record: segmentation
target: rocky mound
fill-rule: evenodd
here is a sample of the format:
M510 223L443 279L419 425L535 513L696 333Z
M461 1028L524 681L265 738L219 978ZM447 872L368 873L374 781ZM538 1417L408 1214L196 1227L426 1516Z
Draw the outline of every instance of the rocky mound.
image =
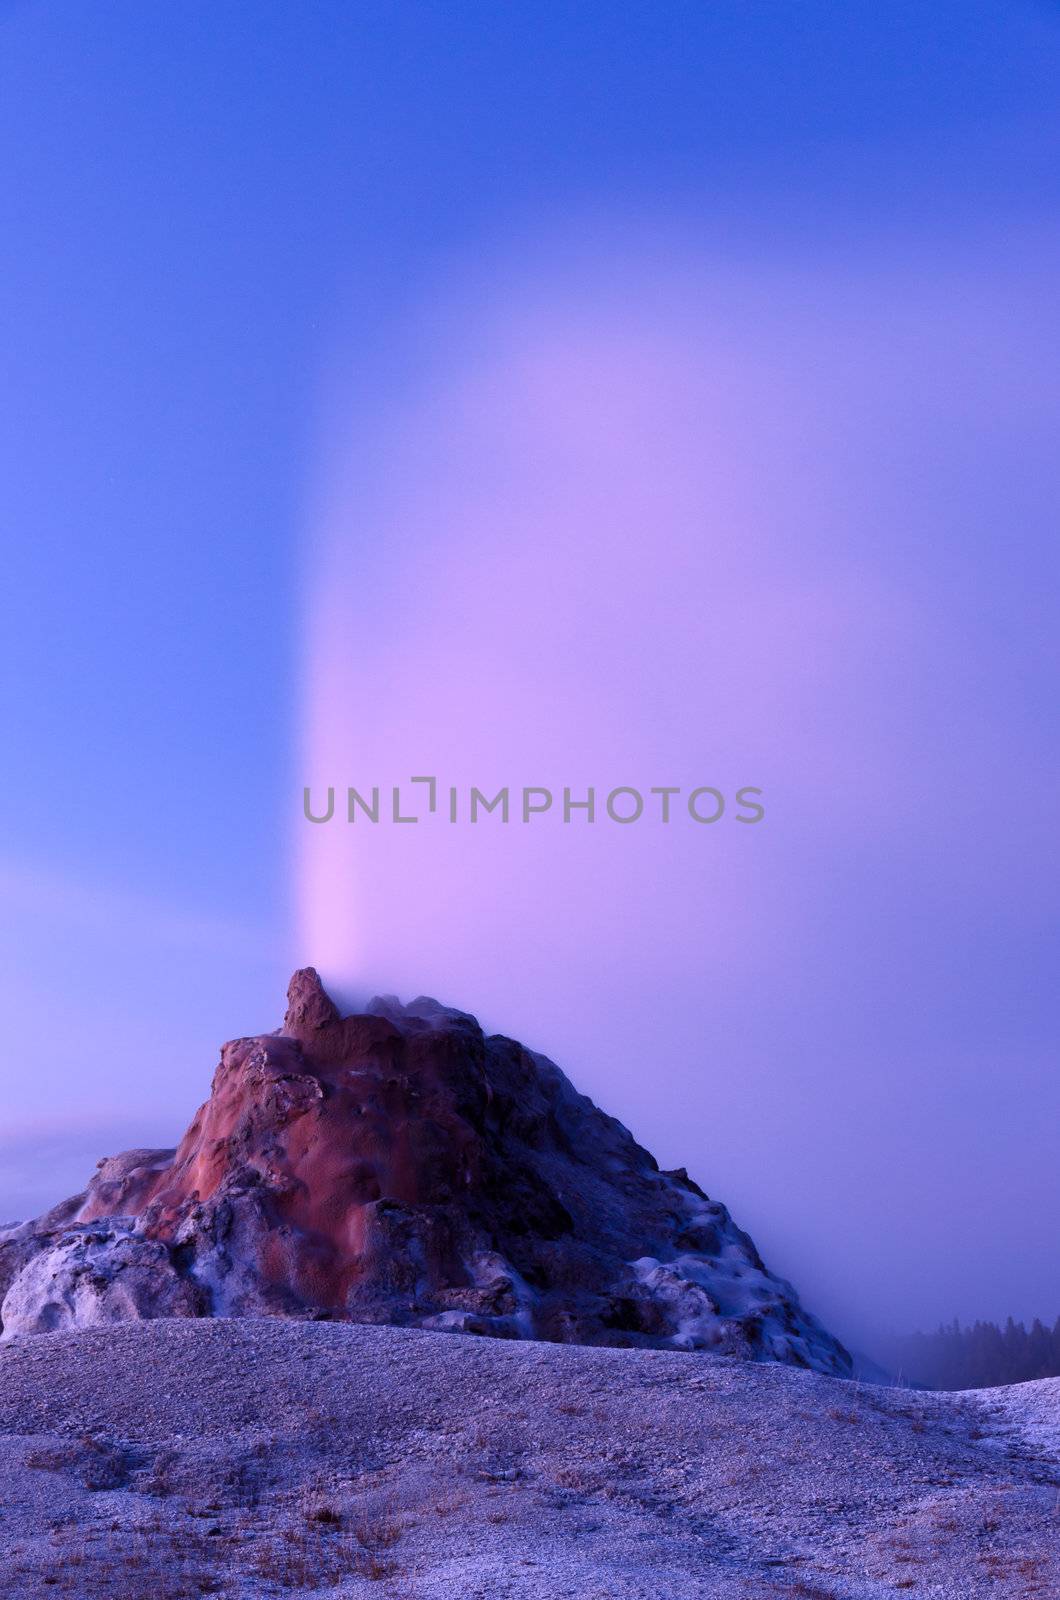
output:
M422 998L405 1007L389 997L343 1019L311 967L293 975L283 1030L225 1044L210 1094L176 1150L136 1150L101 1161L86 1191L35 1220L0 1232L0 1330L2 1336L145 1318L266 1315L384 1323L580 1344L712 1349L847 1374L851 1363L845 1349L801 1306L791 1285L768 1272L749 1237L682 1170L664 1172L623 1126L580 1095L552 1062L504 1036L485 1037L474 1018Z

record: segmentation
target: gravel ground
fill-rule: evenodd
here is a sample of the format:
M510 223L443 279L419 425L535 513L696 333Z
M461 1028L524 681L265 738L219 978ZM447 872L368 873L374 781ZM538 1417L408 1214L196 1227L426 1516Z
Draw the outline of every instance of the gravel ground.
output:
M789 1368L702 1355L515 1343L380 1327L257 1320L169 1320L26 1338L0 1348L0 1539L9 1593L21 1600L175 1600L179 1597L395 1596L405 1600L702 1600L871 1600L902 1594L960 1600L1060 1597L1060 1380L959 1396L879 1389Z

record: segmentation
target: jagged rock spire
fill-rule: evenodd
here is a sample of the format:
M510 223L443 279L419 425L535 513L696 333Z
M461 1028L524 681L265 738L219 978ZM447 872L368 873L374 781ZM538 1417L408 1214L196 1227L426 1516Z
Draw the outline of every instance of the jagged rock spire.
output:
M296 970L290 981L287 992L287 1007L282 1032L293 1037L302 1038L338 1023L341 1017L338 1009L327 993L316 969L310 966Z

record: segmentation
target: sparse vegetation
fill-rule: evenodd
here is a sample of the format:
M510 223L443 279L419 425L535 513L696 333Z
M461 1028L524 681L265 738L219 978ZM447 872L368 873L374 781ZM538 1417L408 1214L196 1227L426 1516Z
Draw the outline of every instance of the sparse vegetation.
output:
M275 1323L171 1324L57 1341L47 1364L50 1388L41 1400L40 1363L21 1346L0 1348L0 1466L8 1486L0 1512L10 1590L24 1600L182 1600L332 1596L461 1593L555 1600L555 1578L577 1541L577 1562L593 1566L583 1592L603 1600L624 1592L629 1572L651 1594L662 1549L677 1592L695 1595L715 1581L724 1600L844 1600L862 1575L882 1593L929 1593L943 1572L966 1600L1047 1600L1060 1590L1052 1535L1060 1507L1047 1448L1036 1454L1028 1416L1050 1425L1049 1395L1035 1390L1029 1412L1016 1394L987 1401L873 1389L768 1367L706 1359L711 1381L696 1389L683 1378L676 1353L524 1350L395 1330L312 1328ZM90 1348L125 1354L121 1387L100 1378ZM1021 1426L1018 1454L984 1448L969 1437L978 1427L993 1438ZM34 1440L14 1433L31 1412L50 1425ZM584 1407L578 1428L570 1427L571 1407Z
M27 1467L40 1470L74 1473L84 1488L93 1491L102 1491L119 1487L127 1481L129 1473L128 1460L125 1452L119 1447L95 1436L86 1434L77 1439L57 1441L31 1450L25 1458Z

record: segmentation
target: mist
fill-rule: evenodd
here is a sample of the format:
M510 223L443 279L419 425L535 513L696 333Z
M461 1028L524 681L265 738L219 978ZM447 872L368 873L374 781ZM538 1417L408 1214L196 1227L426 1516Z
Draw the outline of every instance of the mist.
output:
M299 960L313 963L350 1004L374 991L427 992L544 1051L668 1165L682 1164L754 1233L764 1252L848 1338L955 1316L1053 1315L1055 1182L1042 1110L1053 1104L1039 929L1052 891L1052 852L1043 810L1023 802L1047 776L1045 619L1032 594L1050 564L1043 420L1053 408L1041 244L1030 235L1001 260L975 238L777 262L641 217L502 244L451 267L409 313L406 348L368 383L355 319L337 334L323 389L320 460L306 516L300 786L337 787L336 817L325 826L298 821L294 851ZM758 787L767 814L754 828L646 814L633 826L552 816L387 822L389 788L419 774L466 793L532 785L602 798L617 786ZM383 791L382 820L345 822L345 786ZM1008 555L1018 525L1023 565Z

